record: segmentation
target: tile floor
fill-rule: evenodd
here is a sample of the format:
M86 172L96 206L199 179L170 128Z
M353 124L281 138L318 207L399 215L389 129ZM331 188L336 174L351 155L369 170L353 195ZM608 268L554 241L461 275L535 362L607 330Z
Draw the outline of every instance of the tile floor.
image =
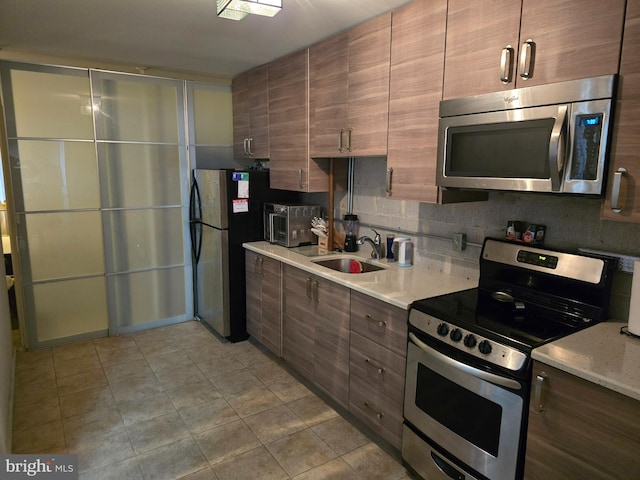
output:
M198 322L188 322L124 336L97 339L37 352L18 353L16 364L16 382L13 440L14 453L74 453L79 455L80 479L180 479L191 480L220 479L406 479L411 478L401 465L279 365L273 356L264 353L250 342L221 343Z

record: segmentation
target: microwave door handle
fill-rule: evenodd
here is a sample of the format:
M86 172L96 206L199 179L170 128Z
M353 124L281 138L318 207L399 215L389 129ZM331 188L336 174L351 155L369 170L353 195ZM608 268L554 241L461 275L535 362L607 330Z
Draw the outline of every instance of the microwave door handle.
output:
M563 105L558 108L558 113L551 134L549 148L549 163L552 191L560 191L565 155L564 137L566 136L566 128L567 106Z
M270 243L274 243L276 241L275 228L275 224L274 219L275 221L276 216L274 213L270 213L269 216L269 239Z
M449 366L455 368L480 379L504 387L519 390L522 388L518 381L480 370L461 362L439 352L418 339L414 334L410 332L409 335L410 340L424 352L436 360Z

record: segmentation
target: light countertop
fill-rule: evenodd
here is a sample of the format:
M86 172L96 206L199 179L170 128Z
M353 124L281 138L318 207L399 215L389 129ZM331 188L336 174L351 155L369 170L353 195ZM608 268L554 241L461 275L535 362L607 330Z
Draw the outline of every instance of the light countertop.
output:
M433 271L420 266L400 267L395 263L389 263L385 260L372 260L367 256L370 252L340 253L330 254L319 257L311 257L298 253L293 249L287 248L264 241L242 244L246 249L269 257L368 295L406 310L414 300L430 297L476 287L478 281L459 277L438 271ZM378 271L359 274L341 273L320 265L315 264L312 260L321 258L327 259L338 256L354 256L385 268Z
M564 371L608 388L640 401L640 339L630 337L626 335L620 334L620 328L627 323L612 320L598 324L566 337L533 350L532 357L537 360Z

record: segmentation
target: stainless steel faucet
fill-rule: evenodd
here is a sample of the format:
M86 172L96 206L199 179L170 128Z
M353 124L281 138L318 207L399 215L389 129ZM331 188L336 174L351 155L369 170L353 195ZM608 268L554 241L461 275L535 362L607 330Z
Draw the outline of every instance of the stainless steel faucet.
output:
M370 243L372 247L371 257L375 259L382 259L382 249L381 236L376 230L372 228L371 230L375 233L374 239L372 239L368 236L363 236L358 239L357 242L358 245L362 245L366 242Z

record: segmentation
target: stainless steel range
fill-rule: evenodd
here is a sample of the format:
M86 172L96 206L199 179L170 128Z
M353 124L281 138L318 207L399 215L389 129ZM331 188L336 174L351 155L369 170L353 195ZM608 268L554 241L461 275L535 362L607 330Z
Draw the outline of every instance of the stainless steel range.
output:
M497 239L485 239L480 259L480 276L478 288L417 301L411 305L409 313L409 333L405 389L402 455L407 464L426 479L518 479L522 477L530 385L532 349L606 319L615 260L528 246Z

